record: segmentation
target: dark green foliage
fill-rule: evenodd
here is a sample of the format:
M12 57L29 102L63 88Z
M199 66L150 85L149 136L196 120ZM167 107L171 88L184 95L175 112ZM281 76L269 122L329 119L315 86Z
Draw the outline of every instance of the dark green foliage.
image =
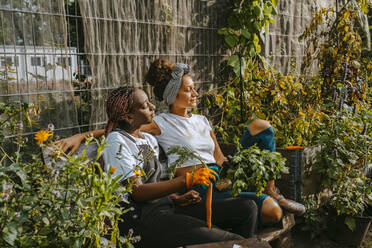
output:
M232 190L233 196L237 196L240 192L245 191L249 187L253 187L258 195L261 195L266 187L267 181L274 179L274 180L279 178L281 173L288 173L288 169L285 165L286 159L282 157L280 153L268 151L269 150L261 150L255 146L253 146L247 149L241 150L230 160L236 165L233 167L228 169L227 173L227 177L232 181L233 185Z
M0 147L0 247L123 247L121 246L132 247L131 243L138 239L130 234L126 238L121 235L118 228L118 221L121 221L120 217L127 209L121 203L125 203L123 195L131 190L130 185L125 187L118 182L119 177L112 177L112 173L106 173L102 171L98 160L105 144L90 137L85 144L98 143L98 156L94 159L86 158L85 151L81 157L63 155L56 150L51 163L47 165L42 162L40 154L36 153L24 154L24 142L22 138L22 129L18 123L20 115L25 123L30 122L30 106L21 102L15 106L0 103L0 128L16 134L16 151L11 154L6 153L2 142ZM56 162L61 160L65 161L63 166L57 166ZM42 144L41 148L45 148L49 145ZM1 142L5 141L2 133Z

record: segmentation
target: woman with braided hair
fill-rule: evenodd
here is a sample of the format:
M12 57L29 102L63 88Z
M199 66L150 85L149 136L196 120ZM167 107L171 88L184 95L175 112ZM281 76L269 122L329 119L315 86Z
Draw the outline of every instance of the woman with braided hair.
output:
M253 200L232 198L217 200L212 209L216 214L216 224L224 228L229 228L233 232L228 232L216 227L208 229L205 224L205 209L198 192L188 189L198 185L209 185L215 178L216 174L213 170L206 168L199 168L169 181L160 181L160 164L158 160L158 145L156 139L151 135L140 131L141 127L153 121L155 106L151 104L145 92L139 88L127 87L123 87L113 90L109 95L107 101L107 112L108 120L105 131L107 145L104 150L103 155L106 171L116 167L113 176L121 176L119 180L125 184L132 183L132 191L128 198L135 210L125 213L119 227L124 234L133 229L134 233L141 235L141 240L135 247L175 247L193 244L243 239L253 236L256 224L257 208ZM228 210L232 208L249 210L243 214L239 211L232 213ZM187 192L183 194L173 194L180 191ZM148 176L137 176L143 172Z
M152 63L146 76L146 82L153 86L155 96L160 100L164 100L167 105L169 105L170 113L162 113L154 117L153 122L142 127L141 130L154 135L161 147L166 153L172 146L179 145L186 146L192 151L198 154L204 161L218 171L221 167L230 165L227 158L223 155L209 122L205 116L193 114L189 113L189 109L196 107L198 94L195 89L193 80L190 74L191 69L189 65L183 64L172 64L164 59L157 59ZM282 215L282 211L281 207L290 212L298 214L303 214L305 209L302 204L286 199L277 193L275 187L275 182L272 180L268 182L265 194L258 196L252 192L245 192L241 195L255 200L258 207L258 214L259 222L264 223L274 223L280 220ZM275 151L274 131L268 122L264 120L254 120L249 126L241 141L242 145L246 147L250 145L249 141L254 141L260 148ZM65 139L63 145L65 150L71 147L74 151L83 139L85 134ZM176 174L180 176L190 171L193 165L199 164L198 160L190 159L185 163L183 168L178 168ZM216 191L213 193L214 199L220 198L230 197L229 193ZM170 155L167 162L171 163L177 159L177 155ZM104 132L97 130L92 133L99 134Z

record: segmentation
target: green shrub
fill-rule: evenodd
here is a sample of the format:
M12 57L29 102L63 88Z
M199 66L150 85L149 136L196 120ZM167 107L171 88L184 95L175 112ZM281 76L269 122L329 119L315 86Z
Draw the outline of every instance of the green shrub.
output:
M258 195L261 195L265 189L267 181L280 178L280 173L288 173L288 169L285 165L286 159L282 157L280 153L266 150L261 150L255 145L247 149L241 150L231 159L235 166L227 170L227 176L232 182L232 192L233 196L237 196L241 191L246 191L248 187L254 187L255 191Z
M43 163L39 154L23 154L23 145L21 132L18 132L16 151L10 154L6 153L1 144L0 171L0 247L110 247L123 246L132 247L131 242L137 241L139 237L132 237L132 233L125 237L119 232L118 223L122 214L129 210L124 208L125 199L122 195L129 192L131 188L122 186L118 181L119 177L114 178L111 173L102 172L98 159L105 144L91 138L87 139L87 144L98 143L98 154L95 160L87 158L84 152L82 157L72 156L62 156L56 153L49 165ZM21 109L4 104L0 104L0 112L3 118L16 121L14 113L20 114ZM64 160L64 166L58 166L56 162L60 159ZM2 124L9 127L18 126L7 122ZM41 144L42 149L48 145ZM27 105L22 109L27 111Z

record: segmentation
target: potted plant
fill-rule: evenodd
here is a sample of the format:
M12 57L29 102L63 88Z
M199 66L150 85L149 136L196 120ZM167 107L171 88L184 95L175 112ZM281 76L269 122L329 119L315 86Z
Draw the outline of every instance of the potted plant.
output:
M317 154L315 162L309 169L318 176L318 184L312 195L306 196L307 210L304 218L313 231L319 232L327 228L329 235L344 244L359 245L370 222L365 210L371 200L371 181L365 175L365 171L371 158L369 148L371 141L371 127L370 96L371 92L368 85L371 73L371 60L362 56L362 49L364 45L360 16L366 13L369 5L366 1L355 0L357 1L348 1L337 9L332 8L320 10L314 13L313 19L300 38L306 42L306 55L304 59L303 72L308 72L314 62L319 65L319 77L321 81L320 90L323 101L321 111L325 114L316 135L315 143L322 147Z
M367 162L371 157L369 150L372 140L367 125L362 123L371 116L352 113L352 110L345 111L338 111L327 120L324 124L325 127L320 133L318 141L322 148L318 154L312 169L320 176L320 182L317 198L319 204L315 204L312 208L312 212L317 211L323 215L318 220L325 218L324 228L327 228L330 237L344 244L354 245L358 246L362 241L371 221L370 217L364 214L369 202L372 200L372 188L371 181L364 174ZM319 198L325 195L320 192L328 192L327 197L322 200ZM310 213L307 217L310 222Z
M231 162L235 165L222 173L222 176L232 181L232 195L237 196L240 192L245 191L249 188L256 192L260 196L266 188L267 181L278 179L282 173L288 173L288 169L285 165L286 159L282 157L280 153L266 150L261 150L255 145L245 149L241 149L231 158Z

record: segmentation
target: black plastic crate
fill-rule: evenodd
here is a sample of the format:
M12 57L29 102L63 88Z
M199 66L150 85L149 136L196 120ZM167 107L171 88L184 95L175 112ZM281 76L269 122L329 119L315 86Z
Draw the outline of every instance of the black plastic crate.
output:
M302 202L302 190L303 180L302 175L303 161L302 157L303 153L303 149L297 149L293 150L278 148L276 151L280 153L287 159L286 164L289 169L289 174L282 174L281 178L275 182L279 189L281 194L283 194L286 198L291 199L298 202Z

